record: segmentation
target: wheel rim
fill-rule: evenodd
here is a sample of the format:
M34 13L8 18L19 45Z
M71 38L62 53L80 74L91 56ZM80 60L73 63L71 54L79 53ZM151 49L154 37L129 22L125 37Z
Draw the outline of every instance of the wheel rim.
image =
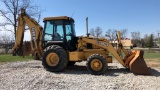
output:
M94 71L98 71L102 69L102 62L99 60L97 59L95 59L91 61L91 67Z
M46 60L48 65L51 66L56 66L58 64L59 60L59 58L57 54L55 53L51 53L47 55Z

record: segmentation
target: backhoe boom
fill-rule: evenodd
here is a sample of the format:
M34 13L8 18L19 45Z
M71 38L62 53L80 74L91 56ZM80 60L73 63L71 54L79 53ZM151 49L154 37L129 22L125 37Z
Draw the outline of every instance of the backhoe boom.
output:
M42 54L42 32L43 28L32 18L29 17L29 15L27 15L24 9L21 9L21 14L18 15L18 25L16 33L16 38L14 47L12 48L13 52L14 53L15 53L21 56L21 55L25 56L26 54L29 55L32 51L32 55L35 57L39 57L40 58ZM31 48L30 50L30 46L26 45L23 45L23 41L25 29L26 24L29 28L29 29L31 36ZM25 46L27 47L24 47ZM25 48L27 49L24 49Z

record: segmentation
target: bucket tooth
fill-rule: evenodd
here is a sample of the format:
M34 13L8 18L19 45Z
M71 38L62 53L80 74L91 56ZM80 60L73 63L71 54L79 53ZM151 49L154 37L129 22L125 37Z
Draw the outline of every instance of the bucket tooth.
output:
M145 62L143 57L144 51L140 50L136 51L136 54L134 58L130 61L129 66L131 72L135 74L146 75L151 75L151 73L148 68Z

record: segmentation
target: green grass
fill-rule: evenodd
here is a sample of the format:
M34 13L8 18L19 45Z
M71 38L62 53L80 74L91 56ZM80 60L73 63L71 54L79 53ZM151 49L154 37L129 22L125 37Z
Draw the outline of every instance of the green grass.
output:
M144 52L144 58L147 59L158 59L160 62L160 53L148 52Z
M21 61L25 61L32 60L32 56L25 56L24 58L21 56L12 56L12 54L4 54L0 55L0 63L5 62L10 62Z
M160 53L158 52L144 52L144 55L143 56L145 60L147 59L151 60L152 59L156 60L160 62ZM115 57L111 54L108 55L112 56L113 58ZM123 58L125 56L123 52Z
M9 62L22 61L27 61L32 60L32 56L25 56L24 58L21 56L12 56L12 54L4 54L0 55L0 63L5 62ZM145 52L144 55L144 59L158 59L156 60L160 61L160 53L149 52Z

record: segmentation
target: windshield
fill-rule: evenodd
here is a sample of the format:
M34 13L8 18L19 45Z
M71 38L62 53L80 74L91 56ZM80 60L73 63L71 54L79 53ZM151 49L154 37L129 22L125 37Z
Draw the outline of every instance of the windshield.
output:
M68 41L72 39L74 35L75 36L76 36L75 31L74 22L73 22L66 20L51 20L53 21L49 20L51 21L45 21L45 25L43 34L45 35L43 37L44 41L50 41L48 40L53 41L61 41L65 39Z
M59 41L63 40L63 34L64 36L63 29L63 21L59 20L55 21L47 21L45 22L44 35L44 40L46 41L51 40L55 41Z

